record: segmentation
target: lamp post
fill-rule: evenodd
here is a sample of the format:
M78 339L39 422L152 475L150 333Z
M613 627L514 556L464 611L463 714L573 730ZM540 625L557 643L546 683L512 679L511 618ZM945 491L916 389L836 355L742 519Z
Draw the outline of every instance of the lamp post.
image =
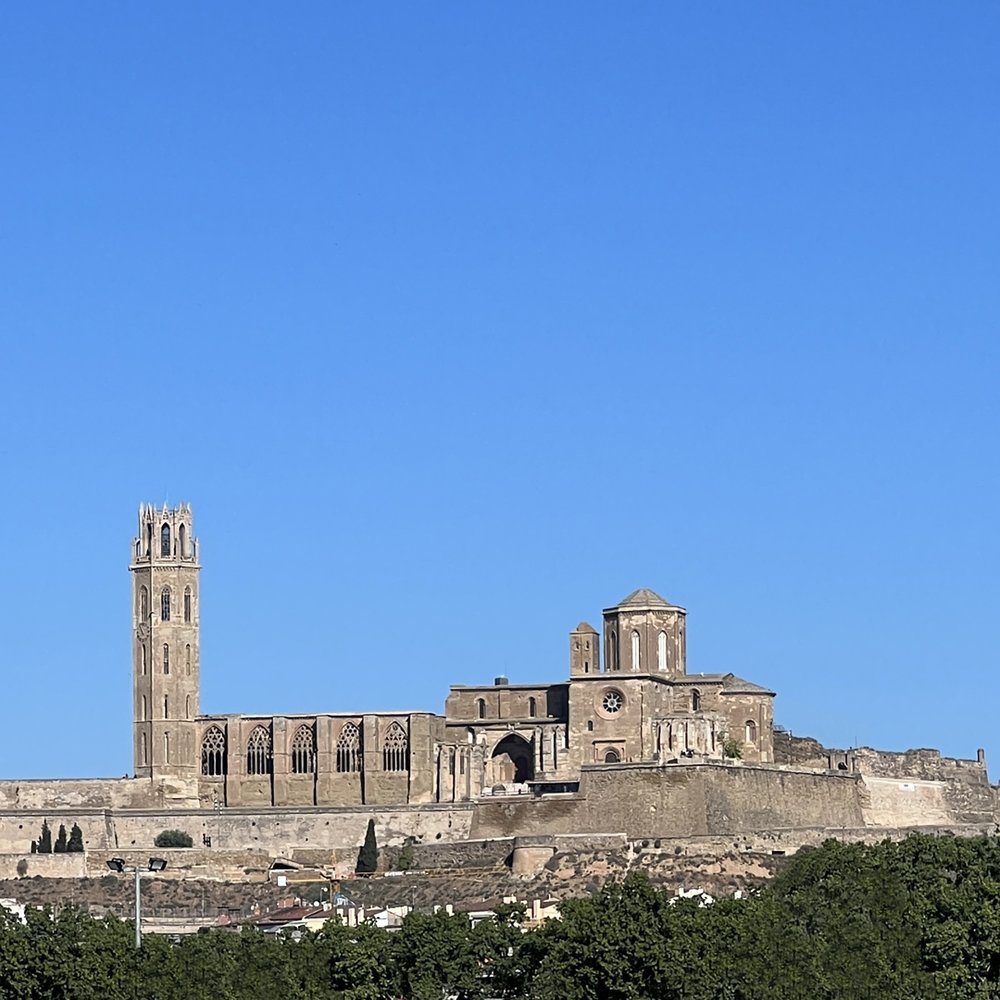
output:
M166 860L162 858L150 857L146 869L137 865L133 867L127 867L124 858L114 858L107 860L108 868L119 873L134 874L134 893L135 909L134 916L135 948L139 949L141 945L141 910L140 879L142 874L162 872L167 866Z

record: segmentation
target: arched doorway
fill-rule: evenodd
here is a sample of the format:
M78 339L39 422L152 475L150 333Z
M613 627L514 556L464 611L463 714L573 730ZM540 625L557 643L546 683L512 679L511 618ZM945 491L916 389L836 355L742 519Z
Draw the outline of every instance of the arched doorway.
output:
M534 779L534 753L532 743L520 736L512 733L500 740L490 756L494 759L507 754L514 768L513 781L519 784Z

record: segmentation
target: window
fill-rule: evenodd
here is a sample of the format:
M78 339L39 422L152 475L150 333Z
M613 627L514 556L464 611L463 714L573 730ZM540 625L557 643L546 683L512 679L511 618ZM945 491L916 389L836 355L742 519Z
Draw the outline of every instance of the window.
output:
M192 597L190 587L186 587L184 591L183 600L183 619L185 623L190 623L192 619Z
M191 671L191 648L190 644L186 644L185 649L185 671L186 675L190 675Z
M406 735L403 729L399 724L394 722L390 726L383 741L383 769L388 772L404 772L408 770L408 744Z
M360 730L356 724L348 722L342 729L336 744L336 772L341 773L357 773L362 771L362 759L360 739Z
M216 726L211 726L206 732L202 741L202 755L201 772L203 776L216 777L221 776L227 773L227 764L226 741L223 732Z
M146 533L146 553L148 557L152 558L152 550L153 528L152 524L148 522Z
M149 611L149 594L146 587L142 586L140 590L140 612L139 616L140 624L144 623L148 624L150 616Z
M621 762L621 757L619 753L616 749L608 749L604 755L604 763L612 763L616 764Z
M757 728L756 723L752 720L748 720L745 724L745 743L756 745L757 739Z
M616 714L621 710L624 704L624 699L622 694L614 689L605 693L602 699L601 705L604 711L610 714Z
M141 704L140 721L146 721L147 717L147 699L145 695L141 695Z
M161 621L165 622L170 621L171 613L171 593L169 587L165 587L161 593Z
M271 763L272 763L270 734L264 726L257 726L251 733L247 743L247 774L252 775L266 775L271 773Z
M691 694L691 707L692 711L697 712L701 710L701 696L699 690L693 690Z
M164 696L163 703L163 719L169 719L169 696Z
M593 720L588 720L586 726L587 731L593 731L594 727L594 725Z
M170 667L169 644L163 644L163 672L166 676L170 671Z
M187 554L186 537L186 529L183 523L178 527L179 554L182 558L186 558Z
M616 671L619 669L618 640L616 631L612 629L609 635L608 670Z
M147 736L144 731L141 735L141 756L140 754L141 764L145 767L148 763L148 757Z
M633 671L641 671L640 643L640 637L639 632L634 630L631 634L631 667Z
M479 719L485 719L486 715L486 703L484 699L481 698L477 700L477 710Z
M160 536L161 543L160 550L161 557L169 557L171 554L171 534L169 525L165 523L162 526Z
M528 713L530 718L535 718L537 713L537 705L535 697L529 697L528 702Z
M145 644L140 646L141 654L140 653L141 666L141 672L144 676L147 672L147 650Z
M660 631L657 640L657 669L660 671L667 671L667 637L665 631Z
M304 724L296 731L292 744L292 771L296 774L312 774L315 770L315 740L312 727Z
M190 720L191 717L191 700L190 695L185 695L185 717Z
M165 763L170 763L170 737L168 733L164 733L164 759Z

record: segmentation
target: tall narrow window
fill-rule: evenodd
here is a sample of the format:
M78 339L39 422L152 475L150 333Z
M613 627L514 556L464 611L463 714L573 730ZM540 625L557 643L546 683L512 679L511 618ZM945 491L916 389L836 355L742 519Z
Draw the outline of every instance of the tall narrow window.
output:
M145 644L140 645L141 655L140 653L141 661L141 672L143 676L147 673L147 650Z
M146 530L146 554L151 560L153 549L153 527L151 523L148 523Z
M394 722L389 728L383 741L383 769L388 772L404 772L408 770L409 761L408 754L408 742L405 732L399 724Z
M185 587L183 598L183 621L186 623L190 623L192 619L192 597L190 587Z
M164 696L163 703L163 716L164 720L169 719L169 696Z
M486 703L484 699L481 698L477 700L477 710L479 719L485 719L486 715Z
M640 648L640 633L634 629L631 634L631 666L633 671L641 671Z
M141 763L145 767L148 763L148 753L147 736L145 732L142 732L140 741L141 749L140 757Z
M745 742L749 744L756 745L757 739L757 728L756 723L752 720L748 720L745 725Z
M609 636L608 669L616 672L619 668L619 660L618 639L616 631L612 629Z
M665 631L660 631L657 640L657 669L660 671L667 671L667 637Z
M257 726L251 733L247 743L247 774L252 775L265 775L271 773L271 747L270 734L264 726Z
M191 717L191 699L190 695L185 695L185 718L190 719Z
M537 711L537 705L535 697L529 697L528 702L528 711L529 717L533 718L536 717Z
M299 727L293 739L292 748L292 772L298 774L312 774L315 770L315 739L312 726L304 725Z
M191 671L191 648L190 644L186 644L185 649L185 671L186 675L190 675Z
M163 672L165 675L170 673L170 659L169 644L163 644Z
M181 558L187 558L186 530L185 525L182 523L178 529L179 554Z
M360 731L357 725L349 722L344 725L338 738L336 746L336 772L341 773L356 773L362 771L362 759L360 741Z
M171 592L169 587L165 587L161 592L161 621L165 622L170 621L171 613Z
M149 608L149 593L146 587L142 586L140 590L140 611L139 618L140 624L144 623L148 626L150 617Z
M170 764L170 738L169 733L164 733L164 762Z
M161 543L160 547L161 557L169 557L171 554L171 533L169 525L165 523L162 526L160 536Z
M147 699L145 695L141 695L141 712L140 717L141 721L146 721L147 717Z
M699 691L693 690L691 694L691 705L692 711L697 712L701 710L701 696Z
M227 764L226 741L223 732L217 726L211 726L205 733L202 743L202 759L201 772L203 776L216 777L221 776L227 773Z

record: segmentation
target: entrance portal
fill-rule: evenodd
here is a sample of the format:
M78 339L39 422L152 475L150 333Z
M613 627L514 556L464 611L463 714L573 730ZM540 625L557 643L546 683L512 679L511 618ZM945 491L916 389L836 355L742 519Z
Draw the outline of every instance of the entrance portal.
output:
M514 772L513 781L517 783L527 782L534 778L534 755L532 743L517 734L510 734L502 739L495 747L491 756L494 759L506 755L512 763Z

